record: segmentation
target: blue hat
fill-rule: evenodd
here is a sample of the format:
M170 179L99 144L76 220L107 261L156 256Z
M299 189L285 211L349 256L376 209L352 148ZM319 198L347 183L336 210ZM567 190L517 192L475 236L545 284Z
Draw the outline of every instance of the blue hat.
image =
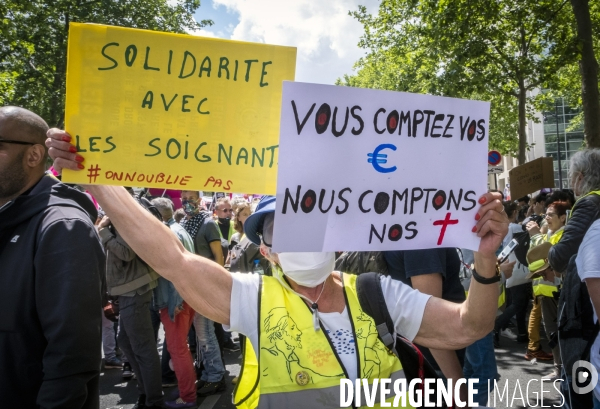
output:
M259 235L260 233L262 236L264 220L267 215L275 212L276 206L276 198L273 196L263 196L257 206L255 212L248 217L244 223L244 230L246 235L251 242L257 245L261 245L261 239Z

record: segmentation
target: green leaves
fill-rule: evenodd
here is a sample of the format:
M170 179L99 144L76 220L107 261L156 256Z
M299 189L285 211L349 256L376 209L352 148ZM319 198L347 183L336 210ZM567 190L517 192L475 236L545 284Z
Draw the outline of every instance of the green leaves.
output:
M531 90L559 85L559 71L574 64L576 59L576 47L573 18L567 0L500 0L496 1L478 0L382 0L378 15L369 15L363 6L351 14L364 25L365 32L359 44L369 53L355 64L356 74L339 80L338 84L440 95L491 101L490 136L490 147L499 150L504 154L518 154L521 161L525 159L526 141L526 119L532 117L535 100ZM526 95L521 100L525 105L519 113L519 94Z
M52 126L63 126L66 73L66 54L69 22L86 22L180 33L195 30L213 23L209 19L198 22L194 19L194 13L200 5L200 0L179 0L175 2L166 0L55 0L51 2L43 0L4 0L0 5L0 15L5 16L0 22L0 103L22 106L39 114Z

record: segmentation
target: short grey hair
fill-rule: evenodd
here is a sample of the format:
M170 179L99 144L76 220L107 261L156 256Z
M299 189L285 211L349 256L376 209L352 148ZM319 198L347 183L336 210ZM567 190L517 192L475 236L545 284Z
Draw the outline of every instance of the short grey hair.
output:
M231 202L229 198L227 197L222 197L216 200L215 208L221 205L230 205L231 207Z
M576 152L571 158L570 162L569 179L573 177L575 173L581 173L583 177L580 194L583 195L596 190L600 190L600 148L591 148Z
M155 206L164 218L170 219L173 215L174 210L173 209L173 205L172 201L168 199L163 197L152 199L151 204Z

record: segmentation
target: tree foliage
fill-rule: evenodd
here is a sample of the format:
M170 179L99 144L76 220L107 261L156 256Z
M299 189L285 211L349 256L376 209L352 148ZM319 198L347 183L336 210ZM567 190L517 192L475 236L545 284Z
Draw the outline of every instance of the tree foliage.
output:
M38 113L52 126L59 126L63 125L66 75L66 58L69 22L81 22L105 24L161 31L181 33L211 24L210 20L196 21L193 15L200 5L200 0L179 0L175 2L164 0L57 0L50 2L43 0L3 0L0 4L0 12L4 17L0 22L0 104L9 104L21 106Z
M527 117L533 118L536 97L531 91L537 88L551 87L557 83L557 71L562 67L573 64L576 59L576 46L573 17L567 0L500 0L496 1L478 0L382 0L377 16L370 15L363 6L351 14L363 24L365 32L359 45L368 50L367 55L356 63L356 75L345 77L337 83L343 84L491 101L490 138L491 146L506 154L518 153L520 164L525 161L527 147L526 126Z

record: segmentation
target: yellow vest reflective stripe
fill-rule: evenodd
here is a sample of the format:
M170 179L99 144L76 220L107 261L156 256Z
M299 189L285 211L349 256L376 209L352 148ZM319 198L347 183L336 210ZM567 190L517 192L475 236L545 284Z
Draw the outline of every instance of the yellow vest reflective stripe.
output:
M541 278L533 279L532 282L534 296L540 296L553 297L553 292L557 292L557 286L549 282L544 280L540 277Z
M500 308L503 304L504 306L506 295L506 290L504 285L502 285L501 292L498 299L498 308Z
M235 229L235 224L233 220L230 220L229 225L230 223L230 225L227 239L230 243L232 235L236 232ZM219 229L219 233L221 238L224 238L220 228L218 225ZM217 224L219 225L220 224L217 220Z
M582 196L578 199L576 201L574 205L573 204L573 208L575 208L576 204L581 200L587 196L594 194L600 196L600 190L596 191L592 191ZM569 213L572 214L572 213L573 212Z
M551 236L550 237L547 241L554 245L557 243L558 243L564 232L564 228L562 228L559 230ZM546 239L547 235L545 235L544 239Z
M248 339L245 344L242 371L234 393L234 402L237 407L246 409L263 408L305 408L309 407L340 408L340 380L347 377L331 341L323 330L314 331L312 311L300 297L283 287L275 277L262 276L259 294L259 331L258 360ZM379 339L373 318L362 312L357 296L355 275L343 274L344 293L347 311L352 324L358 372L358 377L372 381L376 378L402 379L404 375L400 361ZM394 400L392 395L388 401Z

